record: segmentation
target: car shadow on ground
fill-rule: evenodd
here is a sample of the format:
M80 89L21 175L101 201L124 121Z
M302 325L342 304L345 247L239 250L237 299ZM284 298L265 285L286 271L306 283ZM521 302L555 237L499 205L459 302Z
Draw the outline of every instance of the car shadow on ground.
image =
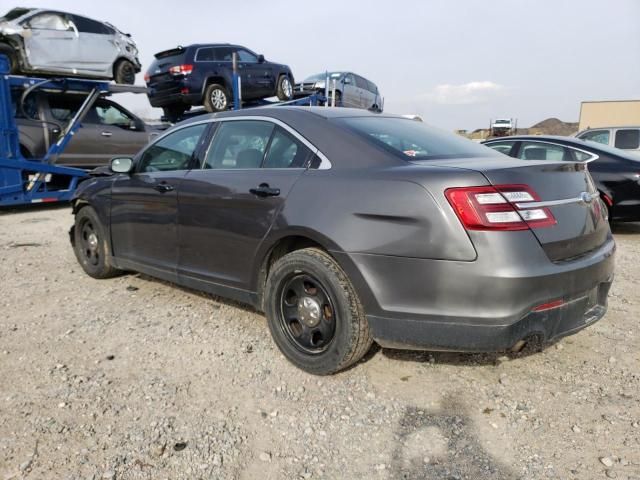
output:
M423 363L446 364L456 366L475 366L498 365L505 360L513 360L530 356L539 353L555 344L557 342L552 342L542 345L538 344L530 345L526 344L519 352L504 351L498 352L480 353L458 352L427 351L405 350L401 350L382 348L376 346L376 351L381 350L383 355L388 358L393 360L418 363Z
M500 479L514 479L518 477L512 469L500 462L485 450L474 431L474 423L460 403L455 398L447 398L442 401L443 408L435 410L420 409L413 406L406 407L398 424L396 434L398 439L391 455L391 479L479 479L483 478Z
M640 222L631 222L627 223L623 222L611 223L611 229L613 234L640 234Z

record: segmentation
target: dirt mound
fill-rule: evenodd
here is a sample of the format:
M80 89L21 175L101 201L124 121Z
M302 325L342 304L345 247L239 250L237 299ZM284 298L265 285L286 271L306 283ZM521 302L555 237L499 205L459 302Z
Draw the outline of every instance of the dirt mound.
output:
M567 136L572 135L578 131L578 122L564 122L556 118L548 118L532 126L528 129L530 134L559 135Z

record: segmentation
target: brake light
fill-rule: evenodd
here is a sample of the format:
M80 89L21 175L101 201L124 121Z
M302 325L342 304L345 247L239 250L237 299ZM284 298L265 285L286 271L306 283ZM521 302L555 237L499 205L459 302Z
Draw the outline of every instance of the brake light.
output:
M464 226L470 230L525 230L531 228L549 227L556 224L556 220L550 210L544 207L535 207L527 208L527 203L540 201L537 195L528 185L499 185L495 186L464 187L447 189L445 193L446 197Z
M189 64L185 64L183 65L179 65L173 66L169 68L169 73L173 75L187 75L191 74L193 69L193 65Z
M565 304L564 300L560 299L542 304L535 307L534 307L532 311L537 312L539 312L553 309L558 308L564 305Z
M145 73L144 75L144 79L145 83L148 83L150 79L150 77L148 73Z

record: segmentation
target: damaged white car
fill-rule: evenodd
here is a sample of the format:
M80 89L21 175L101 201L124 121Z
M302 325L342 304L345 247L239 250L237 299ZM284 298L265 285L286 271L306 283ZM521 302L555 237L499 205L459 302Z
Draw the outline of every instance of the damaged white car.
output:
M9 58L11 74L59 75L106 79L114 79L116 83L133 84L137 73L141 68L136 45L129 35L121 32L111 24L64 12L42 9L14 8L0 18L0 52Z

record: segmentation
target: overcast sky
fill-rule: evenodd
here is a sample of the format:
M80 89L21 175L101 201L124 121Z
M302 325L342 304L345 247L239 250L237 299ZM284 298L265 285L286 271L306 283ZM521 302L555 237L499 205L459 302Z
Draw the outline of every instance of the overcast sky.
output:
M370 1L192 0L164 2L157 0L66 1L28 0L28 6L54 8L108 21L132 35L138 45L143 69L136 80L141 84L143 74L157 52L180 44L222 42L243 44L270 60L288 64L298 80L321 71L349 69L377 83L385 99L385 111L421 114L428 123L449 129L486 127L492 117L514 117L523 128L549 117L557 117L566 121L578 121L580 101L588 100L640 98L640 0L418 0ZM137 113L152 114L145 96L126 95L116 99ZM1 11L20 5L12 0L0 0Z

